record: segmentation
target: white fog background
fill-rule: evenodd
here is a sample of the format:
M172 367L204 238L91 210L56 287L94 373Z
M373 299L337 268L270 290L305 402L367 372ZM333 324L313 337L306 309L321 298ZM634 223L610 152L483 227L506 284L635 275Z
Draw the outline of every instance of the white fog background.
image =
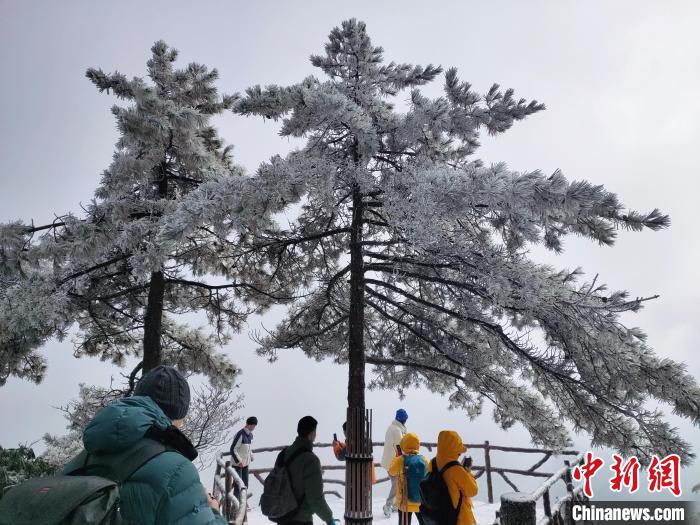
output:
M118 99L99 92L83 75L88 66L143 77L152 42L162 39L180 51L180 65L194 60L218 69L220 92L241 92L250 84L292 84L310 74L321 75L308 61L309 54L322 52L329 30L351 16L365 21L374 44L384 46L387 61L457 66L461 77L483 93L494 82L516 89L516 95L545 102L548 109L529 118L497 138L484 137L479 156L487 162L506 161L513 169L553 171L559 167L569 179L586 179L618 193L626 205L644 211L658 207L671 216L671 228L661 232L621 232L615 248L605 248L577 238L567 238L563 256L536 250L534 257L560 267L580 267L614 289L629 289L634 296L661 295L625 322L644 328L659 355L686 362L692 374L700 378L698 347L700 238L696 213L700 184L697 172L700 129L700 2L644 1L353 2L121 1L117 2L0 0L0 222L33 218L40 225L88 201L111 157L118 130L109 109ZM293 438L298 418L309 413L319 419L319 440L329 441L345 419L346 367L311 361L298 351L287 351L274 365L255 355L255 344L244 331L225 348L243 371L239 381L246 405L241 416L255 415L261 420L253 442L258 446L285 444ZM63 433L66 421L55 407L78 395L78 382L107 385L120 371L96 359L73 359L71 341L46 343L49 371L41 386L11 378L0 390L0 446L9 447L38 440L46 432ZM409 412L408 427L424 440L435 440L439 429L456 428L466 441L528 447L530 438L519 424L506 433L493 423L489 409L474 422L446 409L447 401L428 392L413 390L401 401L393 391L368 392L367 403L374 411L374 440L381 440L396 408L403 407ZM279 124L227 114L216 121L223 138L234 145L234 159L250 172L273 154L286 152L299 143L277 136ZM537 458L494 452L493 466L530 466ZM690 488L700 481L700 460L682 473L683 499L693 499ZM700 428L669 416L700 453ZM279 308L250 323L250 328L272 327L283 313ZM595 487L601 498L606 497L607 472L597 475ZM589 448L588 436L578 435L574 443L581 451ZM522 489L533 489L533 482L510 476ZM426 88L428 94L440 95L439 80ZM644 481L636 499L649 498ZM549 461L545 470L561 467L560 459ZM495 494L511 489L496 480ZM486 485L480 478L481 499L485 499ZM475 464L483 464L480 452L474 451ZM208 471L202 477L207 484L212 482Z

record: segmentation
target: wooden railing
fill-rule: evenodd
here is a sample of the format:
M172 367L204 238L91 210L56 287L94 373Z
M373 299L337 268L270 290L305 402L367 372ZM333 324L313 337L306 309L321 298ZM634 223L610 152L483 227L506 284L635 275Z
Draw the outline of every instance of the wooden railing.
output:
M217 459L217 465L215 473L213 488L213 495L219 502L221 513L229 524L237 525L241 525L247 521L248 493L248 489L232 466L230 461L225 461L222 459ZM235 497L235 489L238 488L239 497Z
M515 491L519 492L518 487L509 476L516 475L528 477L551 478L561 473L542 472L538 470L553 456L578 456L580 452L573 450L557 451L546 449L515 447L492 445L487 441L480 443L465 444L468 449L484 450L484 464L471 466L476 479L485 476L488 502L494 503L493 477L498 476ZM498 467L492 465L492 455L494 451L524 454L543 454L538 460L528 468L520 468ZM345 471L345 464L321 465L324 484L345 486L345 480L326 478L325 473L332 471ZM264 475L270 472L273 468L257 468L248 470L260 483L264 485ZM259 447L252 451L257 454L269 452L280 452L286 446ZM431 452L438 447L436 442L421 442L421 446ZM332 443L316 443L313 448L327 448L332 447ZM340 498L341 494L334 490L328 490L324 493L334 495ZM384 447L384 442L373 442L373 447ZM388 481L388 477L378 478L376 483L383 483ZM540 496L548 501L549 496L548 492ZM221 454L222 458L230 455L229 451ZM380 466L376 462L374 466Z
M578 454L572 463L564 460L564 467L550 476L534 491L530 493L523 493L518 491L501 495L501 508L497 511L495 525L561 525L573 523L572 506L575 502L583 502L587 500L582 491L582 485L574 486L572 476L572 468L583 463L583 454ZM564 482L567 493L552 505L550 493L553 486L560 481ZM544 516L538 521L536 517L537 502L541 499L542 501Z
M261 468L249 469L249 475L254 476L263 486L265 480L263 476L271 472L273 468ZM287 446L275 446L271 447L264 447L253 449L253 454L258 454L268 452L280 452ZM339 464L337 465L321 465L322 475L329 471L345 471L345 464ZM337 485L345 486L345 481L339 479L327 478L324 476L323 480L324 484ZM328 448L332 447L332 443L315 443L313 448ZM341 493L335 490L325 490L323 494L330 494L342 499ZM389 477L377 479L377 483L388 481ZM230 452L224 452L220 454L222 458L230 456ZM377 462L375 465L380 466Z
M484 465L472 465L472 471L477 479L484 475L486 479L488 503L494 503L493 488L493 474L497 475L516 492L520 490L507 474L513 474L528 477L550 478L553 474L546 472L540 472L538 469L554 456L577 456L580 452L572 450L557 451L546 449L515 447L492 445L488 440L483 443L466 444L467 449L484 449ZM522 468L494 467L491 462L493 451L508 452L523 454L541 454L544 455L528 468ZM437 445L433 443L421 444L431 451Z

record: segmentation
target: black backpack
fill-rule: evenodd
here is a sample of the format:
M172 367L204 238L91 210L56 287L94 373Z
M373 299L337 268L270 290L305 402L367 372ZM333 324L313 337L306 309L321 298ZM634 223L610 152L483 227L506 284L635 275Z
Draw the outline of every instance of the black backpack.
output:
M297 499L293 491L291 480L288 468L291 463L302 454L310 451L303 449L299 449L293 453L290 457L285 460L284 455L287 449L285 448L280 453L277 458L273 469L265 479L263 493L260 500L260 507L263 514L272 521L278 523L283 523L292 519L298 511L303 499Z
M66 474L31 479L9 489L0 501L0 525L82 525L86 524L103 525L120 525L122 521L119 509L119 485L146 463L156 456L171 449L153 439L145 439L118 456L110 458L109 464L101 461L99 455L89 455L84 451L70 462Z
M457 466L461 466L459 462L455 461L448 462L441 470L437 468L436 458L432 459L431 471L427 477L420 483L421 503L419 511L422 523L425 525L455 525L462 505L462 496L461 494L456 508L454 507L447 487L444 481L443 476L444 472L450 468Z

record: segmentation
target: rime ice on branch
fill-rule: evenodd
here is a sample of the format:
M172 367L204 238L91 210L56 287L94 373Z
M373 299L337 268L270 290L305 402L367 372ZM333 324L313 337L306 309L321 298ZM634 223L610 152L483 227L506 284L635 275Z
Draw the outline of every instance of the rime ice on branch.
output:
M243 405L243 395L234 393L234 389L224 386L207 384L193 389L189 411L182 430L191 440L199 455L196 461L204 468L218 455L221 448L228 442L230 431L239 420L238 414ZM67 433L61 436L45 434L43 439L46 445L46 449L42 457L51 465L61 468L70 460L83 450L83 433L87 424L91 421L98 411L112 402L127 395L131 391L128 384L110 384L110 388L80 383L79 388L79 396L60 408L67 422Z
M496 421L506 429L518 420L529 430L534 443L557 448L569 444L567 425L590 432L594 444L608 445L629 455L680 453L687 459L691 448L651 405L658 400L697 424L700 412L700 389L681 364L658 357L648 345L642 330L621 325L620 314L640 309L645 298L632 299L626 291L609 291L595 279L583 282L580 271L561 271L530 261L526 248L539 243L558 253L565 235L574 234L613 246L618 230L660 230L670 222L658 209L644 214L624 208L615 194L585 181L569 181L560 173L516 172L501 164L488 166L473 157L482 132L499 135L517 121L545 108L540 103L519 98L495 84L486 94L478 94L451 69L444 74L445 96L430 100L417 88L441 75L441 67L385 63L382 49L371 44L364 24L351 19L332 31L323 55L310 58L327 78L308 77L295 86L252 86L233 108L239 114L282 120L280 135L307 138L306 146L283 157L276 156L259 168L256 181L264 208L277 211L295 203L301 211L292 225L258 230L244 240L261 265L299 288L286 320L261 340L260 352L273 360L280 349L300 347L309 357L349 364L349 406L364 407L364 363L376 365L370 386L399 390L418 385L448 396L450 405L476 417L488 399ZM409 94L407 110L397 111L392 102Z
M111 92L128 103L112 107L120 134L110 166L104 172L94 197L80 215L66 214L43 226L18 222L0 225L0 385L10 374L40 382L47 366L38 349L50 337L63 337L77 321L76 355L95 355L122 365L127 355L143 356L145 371L163 361L190 372L206 373L215 384L232 384L237 370L224 354L217 351L240 326L246 315L270 299L271 291L254 306L247 298L261 288L258 274L248 274L229 259L228 243L238 235L235 228L243 218L239 211L220 206L210 187L225 188L229 197L246 186L246 177L231 161L229 151L210 122L212 117L232 107L236 97L219 95L215 86L217 71L195 63L175 69L176 51L157 41L147 65L150 82L90 68L86 76L102 91ZM182 321L181 315L199 311L206 313L212 330L192 328ZM255 211L246 225L265 224L265 214ZM207 222L202 221L197 211L208 207Z

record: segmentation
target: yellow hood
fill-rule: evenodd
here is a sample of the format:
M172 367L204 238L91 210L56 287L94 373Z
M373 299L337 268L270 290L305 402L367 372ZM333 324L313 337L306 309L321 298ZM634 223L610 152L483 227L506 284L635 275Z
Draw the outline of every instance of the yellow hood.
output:
M400 446L403 453L406 454L417 453L420 447L420 441L418 436L414 433L408 433L403 436L400 442Z
M462 439L456 431L443 430L438 434L437 459L438 468L440 468L449 462L457 460L460 455L466 452L466 448L463 443Z

